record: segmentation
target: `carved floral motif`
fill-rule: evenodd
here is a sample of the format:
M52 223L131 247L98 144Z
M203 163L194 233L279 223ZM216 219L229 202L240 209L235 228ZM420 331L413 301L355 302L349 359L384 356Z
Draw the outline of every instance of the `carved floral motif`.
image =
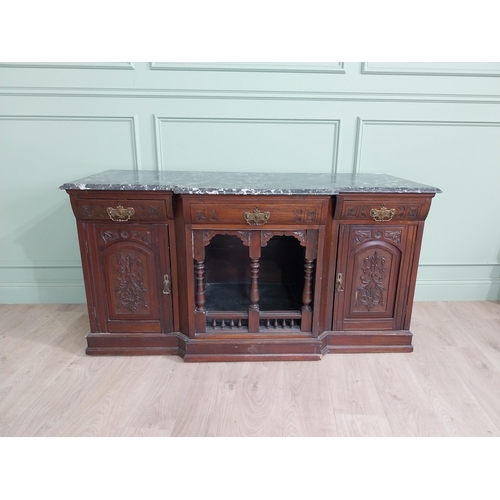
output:
M358 212L358 206L350 206L348 207L347 207L345 216L348 217L356 217Z
M384 238L390 241L399 245L401 242L401 230L386 230L388 231L384 231Z
M101 239L102 239L104 243L108 243L117 239L119 239L120 235L119 237L118 231L102 231L101 234Z
M414 218L418 216L420 208L419 206L410 206L408 210L408 217Z
M316 222L317 218L317 211L315 210L309 210L308 208L306 216L306 222Z
M293 221L294 222L302 222L303 212L303 210L301 209L296 209L295 212L295 217Z
M356 299L355 306L364 305L369 312L376 306L384 304L384 292L386 288L383 284L386 277L386 272L388 269L385 265L386 259L380 255L375 251L373 255L366 257L363 261L363 265L361 268L363 274L360 277L361 284L356 289Z
M371 230L359 230L355 231L355 240L357 244L361 243L372 238L372 235Z
M147 302L147 295L148 291L143 282L143 268L142 261L129 252L124 256L119 253L117 257L118 271L118 277L117 275L118 287L113 290L118 298L119 302L123 308L127 309L134 314L139 307L149 309Z

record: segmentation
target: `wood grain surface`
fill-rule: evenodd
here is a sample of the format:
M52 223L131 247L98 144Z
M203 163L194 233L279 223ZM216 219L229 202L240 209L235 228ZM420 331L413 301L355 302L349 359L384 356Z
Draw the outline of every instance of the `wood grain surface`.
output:
M415 304L412 323L415 351L407 354L328 354L321 361L293 362L186 363L176 356L84 356L85 336L89 329L85 305L0 305L1 346L0 397L1 436L377 436L500 436L500 302L421 302Z

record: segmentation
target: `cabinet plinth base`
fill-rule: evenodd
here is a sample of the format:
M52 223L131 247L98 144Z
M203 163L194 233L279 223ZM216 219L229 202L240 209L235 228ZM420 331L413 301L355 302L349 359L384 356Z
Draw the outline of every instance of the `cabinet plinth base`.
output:
M388 330L386 331L370 331L326 332L325 336L326 342L324 353L404 353L413 352L412 339L412 332L405 330Z
M179 354L179 340L176 334L145 334L123 333L89 333L87 336L87 342L86 355L174 355Z
M87 337L88 346L85 353L89 355L116 355L120 356L137 355L177 355L183 357L186 362L280 361L299 361L320 360L323 355L330 353L408 353L413 351L411 331L388 331L338 332L326 331L318 338L311 337L303 338L284 337L276 338L253 336L249 338L234 338L208 337L191 339L180 333L170 334L142 334L124 333L120 334L98 333L90 333Z
M316 338L284 338L276 339L268 338L257 338L239 339L235 338L223 339L190 339L185 346L184 360L188 362L221 361L254 361L317 360L321 359L321 341Z

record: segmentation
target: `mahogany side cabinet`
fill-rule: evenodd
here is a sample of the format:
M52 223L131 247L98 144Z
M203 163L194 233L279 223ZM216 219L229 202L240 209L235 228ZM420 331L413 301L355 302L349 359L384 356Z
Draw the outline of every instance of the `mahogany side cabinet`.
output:
M180 355L187 361L315 360L330 352L412 352L410 323L424 223L437 188L385 175L371 174L293 174L124 171L116 169L60 186L68 192L77 224L90 326L86 352L90 355Z

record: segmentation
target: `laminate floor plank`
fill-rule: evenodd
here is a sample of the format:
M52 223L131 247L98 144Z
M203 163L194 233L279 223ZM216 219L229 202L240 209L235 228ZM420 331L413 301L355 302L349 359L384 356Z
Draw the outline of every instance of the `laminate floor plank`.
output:
M155 428L142 428L120 427L113 428L106 428L101 431L100 437L170 437L171 431L167 429Z
M283 366L283 435L288 437L299 436L315 437L332 436L338 436L334 410L330 393L329 378L326 368L326 364L321 362L286 362Z
M409 365L406 358L414 354L397 355L384 353L366 357L376 387L384 408L393 436L425 437L432 436L448 436L446 429L435 412Z
M445 347L437 349L421 349L406 357L406 359L433 408L435 413L445 428L449 436L491 436L498 435L498 429L484 410L467 386L460 377L454 368L453 356L449 356L451 351L468 348Z
M437 346L476 347L473 341L462 328L462 319L456 313L452 302L417 302L415 305L415 311L411 326L411 330L414 335L414 347L416 347L420 336L425 334L426 340L425 345L429 345L429 342Z
M98 386L75 406L59 428L54 427L52 432L62 436L89 436L112 435L115 430L121 427L121 423L129 410L134 407L134 402L137 402L137 395L142 393L145 384L150 384L152 379L151 373L158 359L154 357L134 357L133 359L125 357L118 357L114 359L115 368L107 373Z
M41 392L49 387L58 376L78 357L84 357L85 342L84 337L88 329L87 317L79 313L73 313L72 318L65 316L67 323L65 328L52 335L47 335L46 344L38 344L34 343L18 351L17 355L9 356L10 369L5 371L2 365L0 389L0 426L4 425L6 419L16 419L24 405L29 404ZM51 334L57 331L51 328Z
M32 304L0 304L0 328L3 337L4 333L10 330L23 321L26 313L31 312L31 314L35 314L35 309L36 305ZM40 309L46 311L45 305L39 305Z
M18 350L19 346L23 346L23 342L43 342L44 337L49 332L57 313L58 304L48 304L46 305L20 306L17 313L11 320L4 322L3 316L1 316L2 320L0 323L1 340L2 352L12 352Z
M500 369L500 319L485 319L468 332L468 334L478 349L488 358L490 362L494 364L499 371Z
M464 308L463 303L450 302L448 303L443 303L449 313L455 320L453 324L453 334L468 337L471 343L470 345L459 345L462 347L476 347L480 349L499 370L500 368L500 302L469 302Z
M66 354L73 355L83 355L85 348L85 335L88 330L88 320L86 316L78 312L73 313L55 313L46 324L32 327L28 326L31 336L27 337L23 335L21 339L14 339L7 345L1 344L0 368L2 375L0 387L7 383L12 376L16 376L19 371L27 371L25 367L31 363L31 358L36 357L43 351L53 351L59 356Z
M500 436L500 301L452 303L445 302L415 303L412 325L414 352L406 354L329 354L318 362L187 363L175 356L85 356L88 319L86 305L0 305L0 435L5 436L397 436Z
M73 415L74 408L78 405L102 383L106 383L106 374L118 371L119 362L116 358L96 357L85 357L81 356L70 363L65 370L61 371L49 386L41 391L24 409L17 419L13 421L7 431L6 435L25 436L42 436L57 435L52 429L59 428L68 420L69 415Z
M201 363L196 365L196 371L184 388L187 394L171 434L173 436L197 437L202 436L221 436L226 435L229 421L232 415L233 405L237 380L241 378L241 363Z
M469 319L469 320L480 319L500 319L500 301L472 301L467 303L467 307L463 307L464 302L447 302L445 303L450 312Z
M225 436L272 437L283 436L283 372L284 362L271 362L242 363L239 375L235 380L235 394L232 414L225 432Z
M373 354L331 354L322 359L326 368L328 384L333 407L338 435L346 437L353 436L357 437L374 436L392 436L392 430L366 360Z
M141 384L127 403L122 406L117 424L119 428L128 428L133 429L134 435L150 435L157 432L161 435L170 435L179 416L188 394L187 389L191 383L198 366L193 363L184 363L181 358L170 356L162 356L157 358L150 357L152 366L148 373L140 376ZM111 436L112 428L107 433Z
M496 427L496 435L500 434L500 372L479 349L461 348L445 348L446 353L446 357L458 375L482 407ZM497 397L492 397L492 395L497 395Z

